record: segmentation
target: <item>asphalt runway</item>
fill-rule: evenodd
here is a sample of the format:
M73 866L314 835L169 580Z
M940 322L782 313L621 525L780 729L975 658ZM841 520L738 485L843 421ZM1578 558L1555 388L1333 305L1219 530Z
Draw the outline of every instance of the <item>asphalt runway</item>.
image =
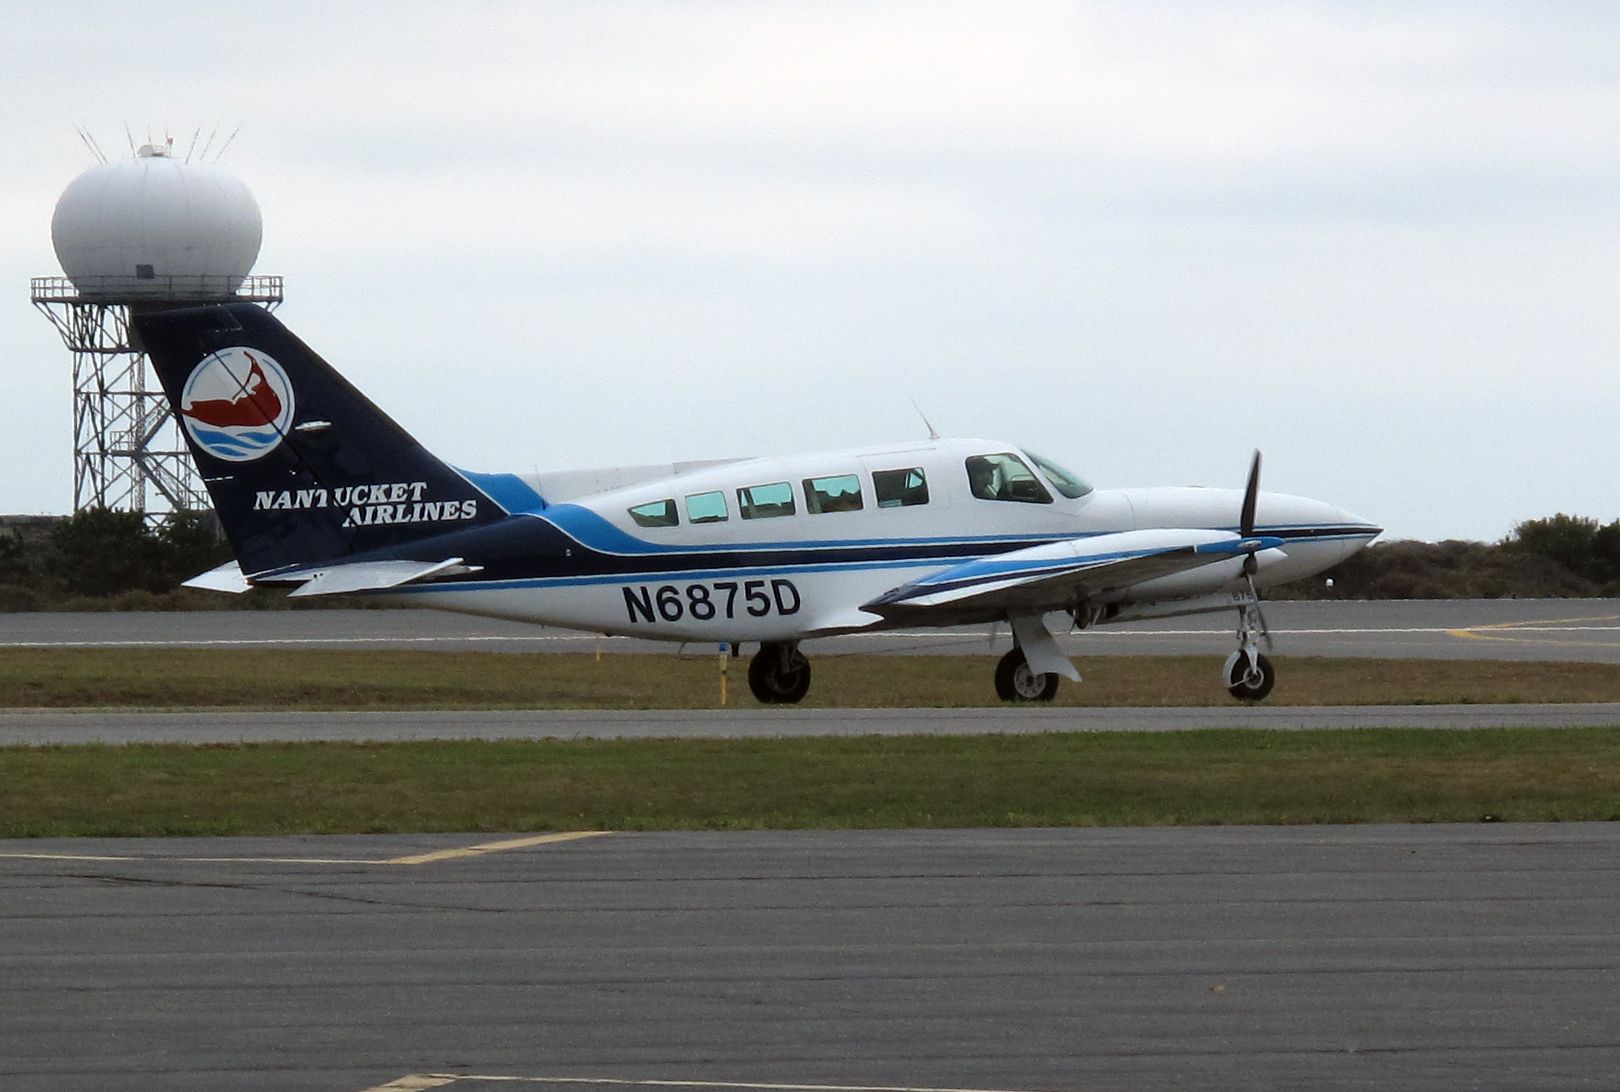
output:
M296 741L391 741L437 739L732 738L938 734L1012 734L1069 731L1184 731L1211 728L1304 730L1385 727L1456 729L1515 727L1539 728L1620 726L1620 702L1613 703L1472 705L1303 707L1239 706L1150 708L824 709L777 709L755 706L724 710L558 710L354 712L306 711L131 712L127 711L0 712L0 745L281 742Z
M469 836L0 841L0 1086L36 1090L496 1090L631 1087L678 1080L691 1086L1083 1090L1154 1088L1612 1089L1619 1069L1620 823L1470 826L617 834L560 841Z
M1620 599L1528 600L1277 602L1264 606L1281 655L1586 661L1620 663ZM291 610L163 613L0 613L0 647L141 647L145 646L481 649L496 651L593 651L599 644L594 636L524 624L432 611L402 610ZM1225 655L1232 649L1234 619L1221 614L1107 626L1060 637L1065 649L1078 658L1112 655ZM985 630L905 631L825 639L805 644L809 655L860 653L991 653L1011 646L1004 626L993 642ZM668 652L678 645L607 637L599 642L605 652ZM712 645L688 645L688 650L711 651Z

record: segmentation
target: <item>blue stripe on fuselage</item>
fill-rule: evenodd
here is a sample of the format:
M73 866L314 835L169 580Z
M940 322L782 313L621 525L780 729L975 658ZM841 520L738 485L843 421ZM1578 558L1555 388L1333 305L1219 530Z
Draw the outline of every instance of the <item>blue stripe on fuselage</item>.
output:
M543 513L516 517L482 528L426 541L413 549L410 559L431 561L454 556L481 567L478 572L434 582L434 588L460 587L471 588L562 586L715 574L728 575L749 571L779 573L938 565L941 569L1023 548L1110 532L1033 537L1003 536L766 543L719 543L705 546L648 544L619 530L594 513L575 505L557 505ZM1267 530L1277 538L1309 541L1367 537L1360 529L1340 525Z
M549 506L541 495L519 477L510 473L480 473L457 469L458 473L487 495L509 513L517 514L534 513L546 510Z
M867 571L901 568L914 568L920 563L916 558L889 561L838 563L809 563L768 566L753 565L706 569L683 569L666 572L619 572L595 576L565 577L542 577L494 580L463 579L388 589L384 594L409 594L439 591L484 591L535 588L554 588L621 584L633 581L646 581L664 576L672 579L713 581L736 578L796 575L807 573ZM968 559L964 557L937 559L947 562Z

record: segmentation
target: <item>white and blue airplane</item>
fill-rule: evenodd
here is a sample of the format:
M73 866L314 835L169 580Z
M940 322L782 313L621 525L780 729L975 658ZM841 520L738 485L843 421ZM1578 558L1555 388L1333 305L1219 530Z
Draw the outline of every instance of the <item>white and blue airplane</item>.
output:
M1244 490L1197 488L1098 489L1047 458L1005 441L942 438L789 456L525 475L473 473L453 468L432 455L267 312L248 303L138 314L133 321L185 434L237 560L186 583L237 593L255 586L290 586L292 596L360 593L397 602L616 635L757 647L747 675L762 703L797 703L808 691L812 670L799 645L807 638L898 628L1009 624L1014 644L995 669L996 693L1008 701L1050 701L1061 677L1080 679L1052 630L1230 609L1238 615L1237 648L1226 661L1222 681L1237 699L1262 700L1275 682L1258 590L1320 572L1367 545L1382 529L1320 500L1260 492L1258 451Z

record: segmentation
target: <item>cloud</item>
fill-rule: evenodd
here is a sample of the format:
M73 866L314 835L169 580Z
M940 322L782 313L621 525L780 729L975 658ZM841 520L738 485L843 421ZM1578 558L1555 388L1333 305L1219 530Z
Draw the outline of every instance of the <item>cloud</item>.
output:
M1610 519L1620 487L1606 438L1614 372L1620 83L1610 63L1620 11L1607 5L1119 4L287 4L265 9L99 4L42 7L1 46L13 155L0 166L0 274L17 288L0 311L11 355L42 380L15 395L1 431L0 510L65 508L69 438L65 350L21 298L27 276L55 271L47 232L54 196L88 161L70 126L87 124L111 152L124 145L123 129L242 129L225 162L253 188L267 219L260 270L288 275L287 320L428 441L464 463L495 468L798 449L910 434L914 395L943 429L1020 437L1105 484L1236 480L1252 445L1267 447L1268 482L1341 502L1407 535L1492 537L1555 502Z

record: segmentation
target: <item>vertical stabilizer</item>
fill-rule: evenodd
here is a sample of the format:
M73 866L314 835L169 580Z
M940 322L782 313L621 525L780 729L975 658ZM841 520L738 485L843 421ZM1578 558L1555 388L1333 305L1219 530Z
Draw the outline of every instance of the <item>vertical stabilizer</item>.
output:
M430 453L264 309L243 303L138 314L133 323L158 375L243 571L249 575L340 560L503 519L506 514L488 495Z

